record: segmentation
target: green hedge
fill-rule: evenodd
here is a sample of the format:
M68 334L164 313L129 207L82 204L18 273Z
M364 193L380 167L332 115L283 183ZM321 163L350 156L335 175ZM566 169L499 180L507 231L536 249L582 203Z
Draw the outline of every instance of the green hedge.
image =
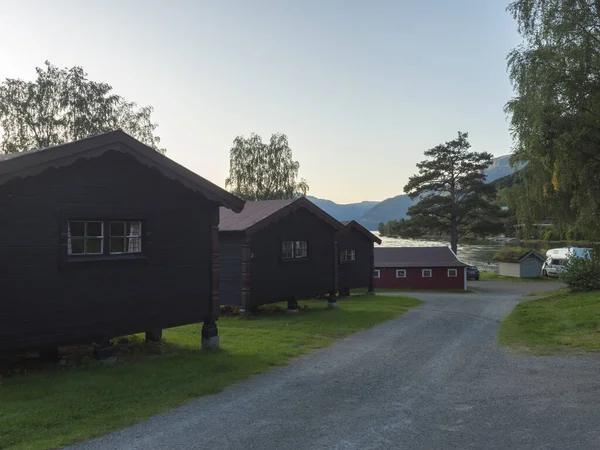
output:
M510 247L501 250L496 254L494 258L496 261L503 262L518 263L523 256L530 252L535 250L530 248L516 247Z

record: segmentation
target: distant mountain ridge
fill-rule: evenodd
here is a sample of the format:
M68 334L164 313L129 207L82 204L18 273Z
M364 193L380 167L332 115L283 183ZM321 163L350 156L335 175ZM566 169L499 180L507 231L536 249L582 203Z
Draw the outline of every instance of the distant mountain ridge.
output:
M403 193L399 195L386 199L380 202L372 201L364 201L359 203L345 204L338 204L332 201L309 196L307 198L339 221L355 220L368 229L374 231L378 229L378 223L407 218L407 209L416 202ZM509 175L521 169L524 165L514 168L510 166L510 155L503 156L494 158L491 166L486 170L487 182L490 183Z

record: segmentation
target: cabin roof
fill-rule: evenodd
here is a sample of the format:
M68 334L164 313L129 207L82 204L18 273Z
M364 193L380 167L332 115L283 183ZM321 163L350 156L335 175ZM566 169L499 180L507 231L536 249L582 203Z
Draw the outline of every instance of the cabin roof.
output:
M254 232L269 225L290 213L300 208L304 208L330 225L337 230L345 230L343 225L320 208L315 205L304 197L294 199L253 201L246 202L242 211L238 214L223 208L220 209L220 218L219 231L234 232Z
M92 136L87 138L60 145L17 153L0 155L0 186L13 178L34 175L48 168L54 168L66 166L81 158L90 158L98 156L109 150L113 150L132 155L142 163L149 166L157 168L163 175L180 182L189 188L199 192L210 200L214 201L227 208L240 212L244 206L244 201L144 144L121 130L116 130L110 132Z
M380 245L382 241L376 236L356 221L352 220L350 221L341 221L342 225L343 225L348 229L352 229L356 230L361 233L367 237L372 241Z
M467 265L458 260L456 256L449 247L390 247L386 248L374 248L374 267L395 267L399 268L416 267L430 268L437 267L466 267Z

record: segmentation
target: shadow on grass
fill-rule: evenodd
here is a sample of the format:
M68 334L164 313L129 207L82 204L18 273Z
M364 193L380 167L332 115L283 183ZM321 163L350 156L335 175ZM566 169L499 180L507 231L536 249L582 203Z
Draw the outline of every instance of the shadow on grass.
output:
M297 314L285 314L281 305L260 315L248 317L222 317L218 322L222 349L207 352L201 350L201 323L163 330L164 341L157 343L145 343L141 334L117 342L117 365L108 366L91 359L89 349L80 348L69 356L68 363L27 371L2 379L0 390L0 448L25 448L34 450L60 447L136 423L185 403L200 396L219 392L228 386L274 367L286 365L291 359L328 345L337 339L394 318L422 302L409 297L371 297L340 300L340 309L327 309L327 301L301 301L302 310Z

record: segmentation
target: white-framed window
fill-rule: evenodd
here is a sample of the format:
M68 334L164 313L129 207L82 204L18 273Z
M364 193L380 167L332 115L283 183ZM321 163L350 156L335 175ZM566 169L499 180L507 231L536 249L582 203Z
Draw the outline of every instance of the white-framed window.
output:
M396 278L406 278L406 269L397 269L396 272Z
M348 249L346 250L341 250L340 253L340 262L348 262L355 261L356 259L356 253L355 249Z
M376 279L380 278L380 271L381 270L378 269L374 270L374 278L376 278Z
M458 275L458 270L456 269L448 269L447 272L447 276L450 277L457 277Z
M307 256L307 241L295 241L294 256L296 258L306 258Z
M422 278L431 278L432 276L432 269L422 269Z
M141 253L142 249L142 243L141 238L142 226L141 221L111 221L109 224L109 232L110 236L109 245L109 250L110 254Z
M70 220L68 223L68 255L101 255L104 250L104 222L100 221L86 220Z
M307 258L307 241L282 241L282 259L298 259Z

